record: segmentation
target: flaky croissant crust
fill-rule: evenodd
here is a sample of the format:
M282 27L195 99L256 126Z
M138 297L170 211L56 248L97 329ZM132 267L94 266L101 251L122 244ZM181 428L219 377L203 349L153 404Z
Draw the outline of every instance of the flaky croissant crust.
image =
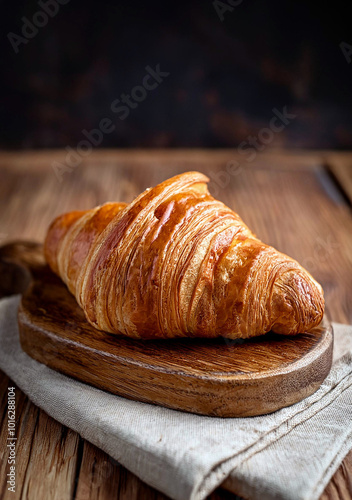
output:
M187 172L169 179L153 188L147 189L131 203L108 203L87 211L77 211L62 215L54 220L48 231L44 247L46 259L53 271L59 275L84 311L88 321L98 329L137 338L210 337L246 338L272 331L284 334L296 334L310 330L322 320L324 309L323 291L320 285L297 262L257 239L236 213L210 195L207 189L208 177L198 172Z

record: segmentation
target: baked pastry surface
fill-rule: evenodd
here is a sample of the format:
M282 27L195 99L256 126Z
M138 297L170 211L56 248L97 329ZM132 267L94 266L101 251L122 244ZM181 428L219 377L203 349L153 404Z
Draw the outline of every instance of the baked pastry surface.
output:
M131 203L108 203L87 211L74 211L57 217L49 227L44 246L46 260L53 271L59 275L84 311L88 321L98 329L137 338L209 337L247 338L273 331L282 334L296 334L308 331L321 322L324 311L323 290L308 272L294 260L262 242L253 234L236 213L209 194L207 187L208 177L198 172L186 172L145 191Z

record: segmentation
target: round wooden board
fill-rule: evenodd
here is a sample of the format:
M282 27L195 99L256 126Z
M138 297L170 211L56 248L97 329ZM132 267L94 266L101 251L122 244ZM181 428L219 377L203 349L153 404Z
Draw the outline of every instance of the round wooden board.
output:
M63 283L48 268L42 261L41 247L14 243L0 250L0 259L13 267L31 270L33 277L32 283L23 294L18 316L21 346L30 356L56 370L97 387L128 398L176 409L206 415L225 417L253 416L269 413L299 401L316 391L330 371L332 360L333 335L331 326L326 320L311 332L292 337L277 335L272 333L246 341L232 341L224 339L185 339L150 341L134 340L96 330L88 324L82 311Z

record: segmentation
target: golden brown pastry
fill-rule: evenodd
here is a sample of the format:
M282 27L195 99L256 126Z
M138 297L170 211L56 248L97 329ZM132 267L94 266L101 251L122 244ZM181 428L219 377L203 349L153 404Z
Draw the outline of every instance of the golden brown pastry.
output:
M207 189L208 177L198 172L188 172L169 179L153 188L147 189L131 203L108 203L87 211L77 211L62 215L55 219L49 228L45 243L45 256L52 270L61 277L84 311L88 321L98 329L138 338L208 337L246 338L272 331L284 334L297 334L311 329L322 320L324 309L323 291L320 285L297 262L257 239L236 213L210 195Z

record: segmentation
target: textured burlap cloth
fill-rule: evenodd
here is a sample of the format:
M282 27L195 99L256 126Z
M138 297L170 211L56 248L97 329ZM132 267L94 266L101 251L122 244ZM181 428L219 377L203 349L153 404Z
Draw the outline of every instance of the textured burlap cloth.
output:
M220 484L250 499L317 499L352 446L352 326L334 324L335 339L334 364L329 375L318 391L303 401L269 415L249 418L216 418L200 416L128 400L105 392L58 373L35 361L21 350L16 319L19 296L0 300L0 367L31 400L56 420L76 431L84 438L101 448L147 483L177 500L202 499Z

